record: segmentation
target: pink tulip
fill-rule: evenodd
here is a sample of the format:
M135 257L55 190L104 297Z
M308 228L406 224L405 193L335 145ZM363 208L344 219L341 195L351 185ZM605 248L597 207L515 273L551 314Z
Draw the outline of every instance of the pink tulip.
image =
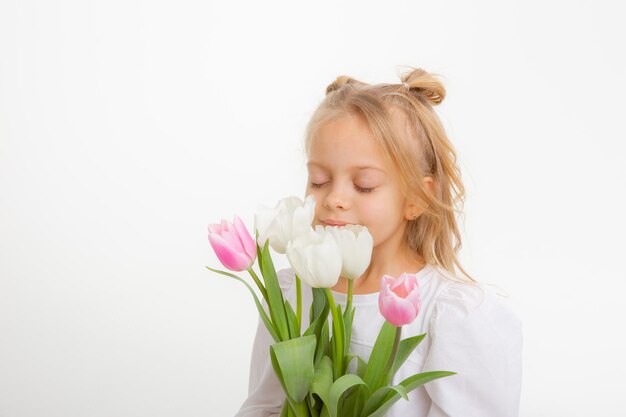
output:
M234 271L241 271L249 269L256 259L256 244L254 240L239 217L235 216L233 224L223 219L220 224L211 224L207 227L209 231L208 238L215 253L222 264L228 269Z
M384 318L396 327L411 323L417 316L421 306L418 282L415 274L402 273L399 277L395 279L388 275L384 275L381 280L381 284L379 296L379 309Z

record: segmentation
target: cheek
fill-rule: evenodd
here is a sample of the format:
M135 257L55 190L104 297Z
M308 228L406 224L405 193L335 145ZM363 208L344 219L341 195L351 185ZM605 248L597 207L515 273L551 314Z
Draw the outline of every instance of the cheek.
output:
M360 207L359 217L362 223L368 227L368 229L374 240L375 246L381 238L381 234L385 234L385 228L389 214L386 210L384 206L372 205L373 206Z
M372 235L374 241L374 245L377 245L381 240L385 240L389 235L393 233L400 224L402 219L402 214L399 207L393 202L387 203L386 199L375 204L373 204L361 207L360 217L363 223L365 224Z

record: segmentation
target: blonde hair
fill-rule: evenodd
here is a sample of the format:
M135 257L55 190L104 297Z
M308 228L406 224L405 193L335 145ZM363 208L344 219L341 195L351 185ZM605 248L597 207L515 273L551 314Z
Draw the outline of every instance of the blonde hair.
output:
M312 115L305 132L305 152L309 155L312 143L319 129L328 122L346 115L361 116L367 123L389 166L393 167L393 174L408 197L425 202L424 212L417 218L408 222L404 238L409 247L423 258L426 263L439 266L456 278L455 265L466 275L459 282L475 285L476 281L461 266L457 256L462 244L455 214L462 214L465 192L455 150L447 136L440 120L432 107L442 102L446 94L445 88L435 76L422 69L410 67L411 71L400 76L402 84L367 84L345 75L340 76L326 88L326 96ZM434 184L434 194L424 188L421 180L427 176L432 177Z

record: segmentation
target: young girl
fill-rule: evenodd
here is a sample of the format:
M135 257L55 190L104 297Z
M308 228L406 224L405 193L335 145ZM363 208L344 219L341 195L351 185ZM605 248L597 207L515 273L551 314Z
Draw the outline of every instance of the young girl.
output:
M463 203L464 193L455 151L432 107L445 99L445 89L437 78L420 68L402 75L402 83L369 85L342 75L327 87L325 98L313 115L307 129L305 143L308 172L306 195L313 194L317 200L313 225L334 226L357 224L367 226L374 243L370 266L355 282L353 304L356 309L350 350L367 361L384 319L378 309L378 291L382 275L396 277L405 272L415 274L419 282L422 305L417 320L403 327L402 338L427 333L426 337L394 376L394 384L415 373L439 370L452 371L458 374L429 382L409 394L409 401L400 399L386 415L397 417L518 417L521 382L522 325L518 315L508 299L470 277L460 266L456 253L462 247L455 217L457 203ZM236 417L278 416L285 396L269 361L269 346L274 342L260 321L252 351L248 396ZM286 267L277 273L286 298L295 306L294 270ZM346 306L347 279L341 278L332 290L336 303ZM311 289L302 283L303 305L311 305ZM467 278L455 276L455 264ZM305 308L303 326L309 323Z

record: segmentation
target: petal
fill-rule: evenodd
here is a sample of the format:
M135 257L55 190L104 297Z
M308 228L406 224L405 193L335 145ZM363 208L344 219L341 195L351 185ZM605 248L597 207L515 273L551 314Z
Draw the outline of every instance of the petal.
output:
M321 235L319 236L323 236L326 232L326 230L324 226L317 224L319 225L315 225L314 231L316 232L314 233Z
M212 233L221 234L222 230L221 225L219 224L210 224L208 227L209 234L210 233Z
M255 214L255 224L254 229L259 231L260 234L264 233L273 221L277 214L277 210L261 205L259 205Z
M256 249L256 245L252 237L245 226L242 220L237 216L235 216L233 223L234 228L239 238L242 245L244 251L249 258L255 259L257 254Z
M298 236L307 232L311 228L312 220L309 215L305 207L296 207L293 212L291 226L291 236L288 238L292 239Z
M294 270L297 275L306 283L310 285L306 277L304 273L304 265L303 265L301 253L298 248L294 246L294 242L290 241L287 245L286 250L286 256L291 266Z
M226 268L233 271L242 271L248 269L252 262L249 258L240 252L235 251L219 234L209 234L209 240L217 257Z
M384 275L381 277L380 290L381 295L387 295L391 292L390 287L393 283L395 280L392 276L388 275Z
M290 214L281 210L278 214L273 225L271 232L269 235L270 239L270 244L277 253L284 254L285 252L287 242L290 240L291 233L290 218L289 220Z
M304 273L305 278L307 283L313 288L317 288L323 286L323 281L315 267L314 256L312 253L312 246L308 246L305 248L303 248L302 258Z
M415 274L402 273L395 281L391 286L391 290L395 293L402 298L406 298L415 286L417 286L417 279Z
M284 199L283 198L284 207L288 208L290 212L292 212L298 207L302 207L304 203L299 197L295 196L290 196Z
M419 288L418 286L415 286L409 294L406 299L409 302L413 305L416 310L416 315L418 314L421 308L421 300Z
M220 235L229 245L232 249L240 253L244 253L244 249L241 241L232 223L228 222L224 220L222 223L222 232Z
M393 283L390 288L393 293L400 298L404 298L403 299L407 297L409 293L406 287L406 281L403 275L402 275L395 280L397 281Z
M312 230L310 232L295 239L288 242L286 248L286 254L289 262L300 278L311 287L318 287L318 282L309 265L311 258L315 260L315 257L311 255L311 249L320 239Z
M304 205L307 215L307 223L310 224L312 223L315 215L316 200L314 195L311 194L305 197Z
M395 326L400 326L411 323L415 319L417 312L414 306L407 300L398 297L394 295L379 297L379 305L381 313L385 319Z
M327 234L322 243L311 246L310 257L308 260L310 269L315 275L318 287L329 288L336 284L341 274L342 264L341 254L337 244L331 234Z
M370 265L373 246L373 241L370 234L361 232L356 238L350 263L351 273L355 279L356 278L360 277Z
M303 246L301 250L301 255L303 267L303 273L306 281L310 286L315 288L323 286L323 279L320 275L316 268L316 263L315 261L316 257L315 244L308 244Z
M371 234L366 230L359 233L356 239L357 250L361 253L366 254L368 258L371 258L371 254L373 249L373 238Z

